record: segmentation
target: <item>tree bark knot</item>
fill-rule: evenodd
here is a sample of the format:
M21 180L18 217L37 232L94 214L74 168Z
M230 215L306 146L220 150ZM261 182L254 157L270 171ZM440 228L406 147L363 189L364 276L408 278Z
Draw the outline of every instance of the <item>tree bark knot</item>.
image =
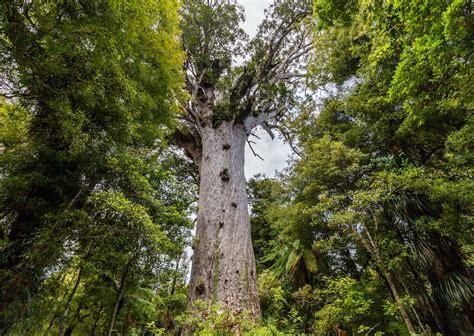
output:
M196 294L199 296L203 296L205 292L205 284L203 280L202 279L198 279L200 280L197 285L196 288Z
M228 169L223 169L225 170L221 171L219 175L222 181L225 182L229 182L230 178L228 171Z
M230 144L224 144L222 148L224 149L222 150L229 150L231 148Z

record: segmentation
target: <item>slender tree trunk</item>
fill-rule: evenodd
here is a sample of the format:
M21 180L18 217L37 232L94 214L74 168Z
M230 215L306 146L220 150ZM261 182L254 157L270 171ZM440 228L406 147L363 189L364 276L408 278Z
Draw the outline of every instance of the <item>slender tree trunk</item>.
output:
M119 309L120 303L122 299L125 292L125 289L129 271L134 261L136 256L140 249L140 246L137 250L129 259L122 274L117 294L117 296L112 313L108 331L106 336L111 336L112 334L116 319Z
M402 301L398 293L398 291L393 281L391 274L387 271L383 265L381 265L384 275L391 290L395 300L398 306L403 319L407 327L407 328L411 334L416 334L416 332L412 322L407 313L404 306Z
M127 312L124 321L122 329L122 335L127 335L130 323L129 322L131 308L130 310L130 304L128 304L127 307Z
M94 336L95 335L95 331L98 323L100 319L102 310L102 307L99 302L99 310L97 315L95 319L94 318L94 323L92 327L90 336Z
M411 309L414 315L415 316L419 326L422 331L423 334L427 334L428 332L425 327L425 326L422 322L418 313L414 306L412 306ZM402 278L399 275L397 278L398 280L402 285L405 291L405 292L409 293L409 290Z
M173 326L172 308L171 307L167 307L165 316L164 325L165 330L168 331L172 330ZM170 296L174 295L176 288L177 280L178 276L178 272L181 260L181 256L179 256L176 262L175 271L175 275L174 273L173 278L171 286L169 293Z
M81 265L79 269L78 275L73 289L68 298L63 311L60 318L59 323L59 330L58 334L61 336L64 334L64 329L65 325L73 299L75 295L79 285L82 279L84 265ZM94 242L90 244L84 257L84 262L88 262L92 256L93 249L96 246ZM64 275L63 280L64 280L66 275Z
M398 307L404 321L410 334L416 334L416 331L410 318L407 313L394 282L392 277L390 273L385 266L385 264L379 252L378 245L376 241L374 241L370 232L365 224L362 224L365 230L368 240L363 237L360 232L352 228L352 233L362 242L364 246L367 250L375 259L376 263L382 272L387 282Z
M72 301L82 278L83 270L82 266L78 273L77 279L71 292L69 295L59 322L59 328L58 332L59 336L63 336L64 334L64 329L68 314L72 304Z
M107 336L111 336L112 334L115 323L119 308L120 302L122 300L124 292L124 287L125 287L121 282L119 289L112 313L111 319L109 324L109 328L107 334Z
M396 286L393 280L392 276L385 266L385 265L379 252L377 246L373 245L374 251L375 256L380 268L382 271L386 279L392 293L400 311L400 312L410 334L416 334L416 331L410 318L401 299ZM372 244L373 242L369 233L369 238Z
M199 166L200 170L200 188L196 235L189 291L189 304L191 308L194 302L199 299L209 303L218 303L235 314L246 311L253 320L259 319L260 311L256 279L256 269L254 255L251 240L251 235L244 170L244 154L247 135L242 124L229 122L224 122L219 126L215 128L207 126L201 129L202 154Z
M64 336L71 336L75 328L75 326L73 325L72 325L68 326L68 327L64 333Z
M173 295L175 292L176 285L178 276L178 272L180 264L181 258L181 256L177 258L175 269L175 273L173 277L170 293L170 295Z

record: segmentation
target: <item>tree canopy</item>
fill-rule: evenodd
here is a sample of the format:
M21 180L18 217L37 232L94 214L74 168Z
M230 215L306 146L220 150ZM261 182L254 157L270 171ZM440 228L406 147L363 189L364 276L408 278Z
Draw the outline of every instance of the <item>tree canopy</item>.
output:
M281 196L283 186L286 197L265 196L265 212L258 206L258 236L265 232L278 241L273 251L257 240L267 257L262 257L262 266L273 262L266 282L281 286L282 292L264 289L271 308L277 297L284 301L283 308L269 310L282 326L303 328L317 334L344 330L351 333L372 332L395 334L440 332L449 336L472 330L472 173L472 164L469 160L472 128L472 16L469 2L356 1L352 2L316 1L315 11L318 22L315 43L318 62L313 64L313 85L322 92L323 99L317 108L308 110L295 119L301 156L285 175L273 182L278 187L271 187ZM256 188L266 190L270 182L256 180ZM294 310L304 319L282 319Z
M175 193L170 185L175 178L156 161L164 147L162 141L173 125L181 97L182 54L179 50L178 31L178 2L172 1L33 1L11 1L2 4L0 52L2 73L1 138L2 145L0 190L1 234L1 280L0 329L4 332L18 321L32 321L23 329L19 324L16 333L48 331L54 323L63 334L69 310L77 308L75 320L90 316L86 327L94 329L103 319L113 327L112 307L106 300L123 303L123 297L156 284L158 274L172 267L172 261L177 259L185 241L187 222L185 211L188 207L178 199L187 195ZM95 287L107 285L112 293L86 294ZM94 295L102 295L98 307L94 301ZM87 302L78 302L77 296L85 296ZM131 314L136 314L130 300ZM133 324L141 318L134 317Z

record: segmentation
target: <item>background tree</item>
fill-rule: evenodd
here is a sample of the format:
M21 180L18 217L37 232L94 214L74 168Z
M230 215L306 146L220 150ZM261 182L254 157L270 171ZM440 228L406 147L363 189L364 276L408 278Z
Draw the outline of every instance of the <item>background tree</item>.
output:
M269 206L266 217L277 229L283 242L284 232L298 232L301 226L314 251L324 259L328 269L319 268L309 289L286 287L287 312L297 297L316 307L312 322L313 333L376 331L399 335L414 331L423 333L436 332L452 335L472 332L472 243L469 239L472 229L472 192L472 165L469 148L472 138L465 135L472 130L472 90L469 85L472 75L471 11L469 1L435 2L425 3L406 1L366 1L356 2L315 1L317 28L315 53L320 62L314 62L313 84L325 95L318 109L304 109L294 124L298 131L300 158L283 180L287 195ZM352 302L361 309L356 315L337 309L348 303L338 300L341 295L348 298L368 298ZM283 271L281 281L291 284L290 272ZM294 242L290 238L285 245L291 250ZM366 301L370 305L358 305Z
M18 319L29 315L34 297L58 260L77 250L77 259L87 259L89 242L82 240L81 234L89 235L78 227L81 218L95 216L88 204L102 194L120 198L157 226L160 222L160 196L150 183L143 167L153 158L152 150L173 123L181 93L181 72L182 60L178 40L178 3L174 1L105 1L10 1L2 3L0 22L1 93L9 100L2 99L0 108L2 112L0 193L1 233L0 279L1 283L0 328L2 332ZM85 271L69 275L75 279L85 276ZM123 230L116 234L123 235L129 234Z

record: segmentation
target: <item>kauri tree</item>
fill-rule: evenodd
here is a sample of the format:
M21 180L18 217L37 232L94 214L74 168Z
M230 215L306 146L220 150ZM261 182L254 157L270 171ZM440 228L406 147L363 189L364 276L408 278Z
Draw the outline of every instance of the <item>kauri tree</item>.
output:
M191 308L196 300L217 303L234 313L247 311L252 319L258 318L260 314L254 255L252 247L244 170L244 151L247 140L254 128L260 125L269 130L286 114L294 110L300 100L306 95L298 90L304 78L304 64L312 50L311 30L312 3L308 0L277 0L268 10L256 36L250 42L239 25L244 18L242 8L235 1L219 0L184 0L182 11L182 24L183 44L186 55L186 86L190 98L184 110L180 129L174 140L192 157L199 169L200 187L196 237L189 290L189 301Z

